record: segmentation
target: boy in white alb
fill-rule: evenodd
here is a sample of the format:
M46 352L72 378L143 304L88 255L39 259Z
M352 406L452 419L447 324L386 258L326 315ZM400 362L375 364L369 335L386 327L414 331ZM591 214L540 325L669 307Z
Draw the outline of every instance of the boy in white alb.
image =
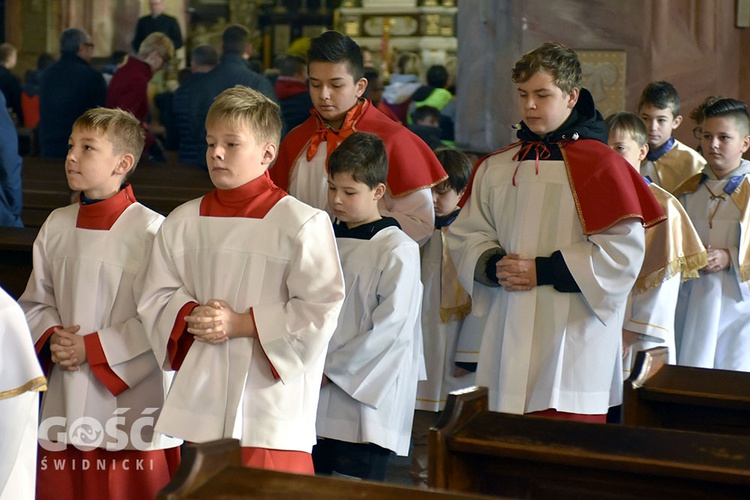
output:
M292 195L314 207L331 211L326 198L328 157L342 141L355 131L374 133L385 142L389 163L386 193L379 200L380 214L398 219L401 229L420 244L428 239L433 230L434 216L429 188L447 178L444 171L428 146L417 136L400 124L396 124L382 113L368 100L362 97L368 84L365 77L361 49L353 39L336 31L327 31L312 40L307 58L310 93L314 107L309 118L286 135L280 147L278 159L270 171L274 182Z
M436 424L450 392L474 385L483 328L483 319L471 314L471 299L460 283L456 269L445 242L447 229L460 213L458 203L468 183L473 166L467 155L456 149L443 148L436 151L436 155L448 175L448 179L432 188L435 217L435 230L432 236L422 248L421 257L421 276L424 292L421 320L423 335L427 380L420 381L417 392L416 408L412 436L412 476L417 481L426 484L427 477L428 441L429 429Z
M750 162L741 157L750 147L750 121L746 104L734 99L724 98L704 107L701 147L708 164L702 173L690 178L681 185L676 194L690 216L707 250L708 263L698 278L682 284L678 301L676 318L677 360L679 365L745 371L750 371L750 179Z
M299 202L272 183L266 171L276 154L281 128L279 106L259 92L239 85L218 95L206 117L207 165L215 190L172 211L157 235L139 310L159 361L166 370L178 370L156 427L158 431L197 443L231 437L240 439L244 466L313 474L310 452L315 442L315 417L327 344L335 328L344 293L343 278L330 219L326 213Z
M667 216L667 221L645 230L646 246L644 262L635 285L629 296L623 327L623 377L629 376L638 351L658 346L668 347L669 362L676 365L676 351L674 329L676 305L681 282L698 276L698 270L706 265L706 251L689 217L680 203L669 193L654 183L645 179L652 193ZM638 170L648 150L648 132L640 117L631 113L621 112L609 116L606 120L609 137L608 145Z
M448 229L448 243L463 286L472 297L473 313L486 318L477 373L477 384L489 387L489 409L497 411L604 423L609 406L620 404L618 392L622 382L621 355L621 328L626 301L641 268L645 246L644 226L654 225L665 217L640 176L606 145L606 127L589 91L580 87L581 67L574 50L550 41L524 55L513 68L513 81L517 83L522 120L518 132L519 141L479 162L460 215Z
M33 270L26 289L20 299L37 351L48 372L49 388L42 400L37 498L151 498L166 485L179 463L179 441L154 433L153 424L164 401L170 379L161 371L136 310L152 243L163 217L136 202L131 186L122 183L137 163L145 142L141 123L126 111L100 108L87 111L73 125L65 167L70 189L81 192L78 203L53 211L40 230L33 247Z
M46 380L39 365L24 314L16 301L0 288L0 380L0 500L31 500L35 498L37 451L37 436L39 391L46 391Z
M419 278L419 250L417 244L404 233L395 219L380 216L377 202L385 194L388 163L385 147L381 139L373 134L358 132L346 138L330 157L328 198L334 217L334 226L346 284L346 296L336 330L328 348L317 418L317 434L320 439L313 452L315 472L384 481L389 455L393 452L403 456L408 454L417 382L423 366L420 320L422 288Z

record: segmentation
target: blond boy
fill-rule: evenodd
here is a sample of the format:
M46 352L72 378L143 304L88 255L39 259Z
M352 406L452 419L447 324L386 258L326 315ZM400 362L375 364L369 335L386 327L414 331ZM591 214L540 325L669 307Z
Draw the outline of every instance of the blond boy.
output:
M708 164L701 173L687 180L676 194L690 216L707 250L708 263L698 278L682 284L677 307L676 331L678 352L677 357L678 364L690 366L750 371L750 317L748 306L750 299L750 208L748 203L750 163L741 156L750 148L750 121L746 104L734 99L724 98L707 105L703 111L702 135L701 146Z
M315 417L327 345L335 328L345 289L332 228L326 213L299 202L272 183L266 170L276 156L281 127L278 105L260 93L240 85L219 94L206 117L207 165L215 190L172 211L155 240L149 271L139 308L159 362L165 369L178 371L156 427L161 432L198 443L229 437L241 439L244 465L303 473L313 473L310 452L315 441Z
M638 114L648 129L648 152L641 165L641 173L650 180L671 193L686 179L701 171L706 162L699 153L674 138L673 133L681 125L683 117L680 113L680 98L676 90L668 81L651 82L643 91L639 101Z
M41 228L33 248L33 270L26 289L19 301L25 312L40 360L47 369L49 389L44 395L40 416L38 498L151 498L170 480L170 468L177 467L179 441L155 434L152 426L162 405L168 381L156 361L136 309L153 239L164 217L139 204L125 179L132 171L143 148L143 132L139 121L126 111L97 108L85 112L73 125L65 167L69 188L80 192L78 203L53 211Z
M654 183L646 179L652 193L668 217L664 223L646 229L646 247L644 263L635 286L629 296L623 327L623 368L625 377L629 376L636 352L658 346L667 346L670 364L676 364L676 353L674 329L676 304L681 282L698 276L698 270L706 265L706 251L685 210L674 197ZM606 120L609 136L609 146L637 170L648 151L648 131L640 118L632 113L621 112L610 116Z

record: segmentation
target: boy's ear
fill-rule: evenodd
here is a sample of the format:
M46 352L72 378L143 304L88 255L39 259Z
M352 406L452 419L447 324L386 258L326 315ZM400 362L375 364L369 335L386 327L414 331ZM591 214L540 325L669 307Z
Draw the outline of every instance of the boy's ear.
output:
M384 195L386 191L386 187L384 183L379 183L376 187L374 193L373 200L377 200L381 199Z
M461 191L457 193L458 198L461 199L462 199L466 191L466 188L465 188L461 190Z
M646 157L649 150L649 146L647 143L645 144L639 148L639 155L638 159L641 163Z
M276 157L277 151L277 146L274 142L270 142L265 144L263 148L262 163L264 165L270 165Z
M742 143L741 152L743 153L747 152L750 147L750 135L746 135L743 139Z
M568 106L569 109L573 109L577 103L578 100L580 95L580 89L576 87L574 87L568 94L569 99Z
M134 155L126 152L116 166L113 173L116 175L125 175L133 168L135 161Z
M682 115L678 115L674 118L673 123L673 130L678 128L682 122L683 118L683 116Z
M363 95L367 87L368 83L367 79L363 77L356 82L355 83L355 91L357 98L361 98Z

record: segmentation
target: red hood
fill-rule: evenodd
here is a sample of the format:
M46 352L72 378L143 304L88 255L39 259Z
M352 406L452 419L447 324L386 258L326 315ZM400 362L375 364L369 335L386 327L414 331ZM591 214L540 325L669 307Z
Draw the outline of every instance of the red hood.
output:
M299 80L286 77L279 77L276 81L274 89L278 99L282 100L299 94L308 92L308 84Z

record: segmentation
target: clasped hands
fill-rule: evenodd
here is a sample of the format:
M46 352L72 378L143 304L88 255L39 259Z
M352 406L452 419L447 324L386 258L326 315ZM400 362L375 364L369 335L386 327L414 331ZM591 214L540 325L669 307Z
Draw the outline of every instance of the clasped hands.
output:
M711 247L711 245L706 245L708 265L701 270L705 273L712 273L727 269L730 267L731 258L728 249L716 249Z
M496 263L496 274L499 284L504 287L507 291L523 291L530 290L537 285L536 268L536 263L535 259L525 259L521 258L520 254L507 254Z
M65 328L54 328L53 333L50 337L50 341L51 360L63 371L79 371L78 367L87 361L86 349L83 336L77 335L77 333L80 329L80 325L76 325Z
M212 299L205 304L195 307L191 313L184 318L187 324L187 331L194 336L196 341L217 345L225 342L231 338L256 336L255 327L252 317L249 313L239 313L235 311L224 300Z

